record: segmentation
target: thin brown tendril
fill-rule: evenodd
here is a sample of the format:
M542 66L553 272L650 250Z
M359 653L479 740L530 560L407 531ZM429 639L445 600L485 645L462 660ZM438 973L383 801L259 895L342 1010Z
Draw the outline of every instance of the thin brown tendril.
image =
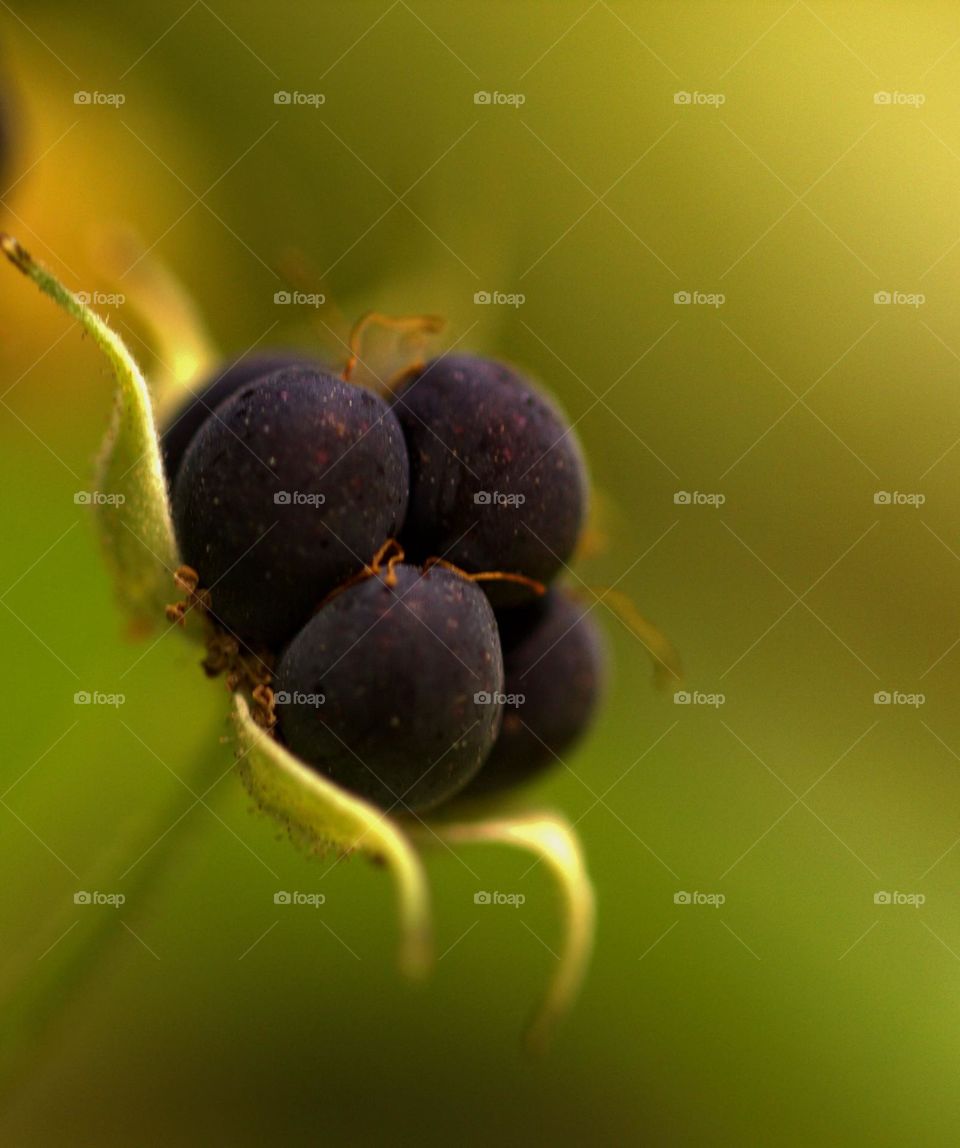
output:
M165 607L165 613L168 620L177 625L184 626L187 613L195 607L199 607L202 612L209 608L209 595L206 591L198 590L199 582L199 575L191 566L181 565L174 573L173 579L176 586L184 595L183 599Z
M251 696L255 705L254 716L259 725L271 730L276 724L277 720L275 708L275 695L273 689L268 684L258 684L253 690Z
M269 730L275 723L272 692L269 685L272 679L272 656L264 651L258 653L244 646L238 638L221 627L211 611L211 597L209 591L199 588L199 574L191 567L183 565L174 572L174 582L184 595L183 599L166 607L166 616L171 622L183 626L188 613L196 609L206 629L206 653L200 665L210 679L224 675L226 687L232 694L245 689L251 695L253 716L258 723Z
M405 552L396 539L391 538L384 543L365 566L331 591L323 598L317 608L318 611L340 594L353 586L385 571L383 582L390 587L396 586L397 578L395 567L404 560Z
M533 590L539 597L546 593L545 584L521 574L498 571L491 571L471 573L442 558L436 557L430 557L423 564L424 573L433 567L438 566L451 571L472 582L493 581L505 581L523 585Z
M370 311L361 316L352 329L349 340L350 355L342 373L343 381L349 381L358 361L362 338L367 328L372 325L377 325L391 330L425 334L432 334L441 331L445 323L441 317L432 315L390 316L380 312Z
M601 602L609 608L645 646L653 662L654 684L659 689L671 688L677 690L683 686L683 671L679 653L665 634L642 614L628 595L616 589L604 587L586 587L587 593L573 591L583 600L587 600L588 595L593 597L596 603Z

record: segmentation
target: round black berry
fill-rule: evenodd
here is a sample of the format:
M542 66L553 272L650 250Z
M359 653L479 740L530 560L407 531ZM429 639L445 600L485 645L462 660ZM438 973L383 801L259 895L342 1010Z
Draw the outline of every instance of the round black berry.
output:
M418 561L438 555L470 572L504 571L548 583L574 552L588 501L585 464L573 430L552 402L510 368L494 361L473 356L448 356L432 362L396 390L394 407L408 442L411 470L410 506L402 540L409 554ZM486 588L496 606L511 605L531 598L532 590L515 583L486 583Z
M552 589L545 597L529 605L502 612L499 618L505 670L503 719L500 733L486 764L464 795L471 797L495 793L531 779L559 760L588 728L602 691L605 663L602 634L589 609L562 590Z
M172 512L183 561L198 572L200 585L210 592L213 618L248 645L280 648L306 621L315 607L336 586L367 563L402 523L408 496L408 463L402 433L393 413L375 394L316 370L292 366L243 386L217 408L217 418L206 419L188 448L174 488Z
M362 580L334 595L305 626L282 655L275 676L279 734L293 752L324 775L384 808L420 810L436 805L462 789L479 770L496 737L500 722L499 696L503 689L503 666L495 616L482 590L462 576L436 566L423 573L413 566L401 565Z
M173 488L184 454L198 430L218 406L244 385L282 368L300 365L320 370L319 366L301 353L280 350L248 354L231 364L225 365L215 374L200 382L170 420L161 436L161 452L169 486Z

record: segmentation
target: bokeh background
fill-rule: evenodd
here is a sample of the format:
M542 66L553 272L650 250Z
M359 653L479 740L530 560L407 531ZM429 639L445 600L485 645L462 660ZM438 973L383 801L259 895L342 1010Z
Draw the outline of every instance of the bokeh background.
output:
M572 415L591 461L605 549L576 568L584 584L624 590L682 651L691 703L654 692L643 647L601 602L616 672L604 715L590 739L526 799L563 810L581 831L600 899L596 958L580 1002L548 1059L524 1060L517 1034L554 961L559 919L548 878L520 854L485 847L430 855L441 960L430 983L411 987L395 971L395 916L388 879L367 864L308 861L253 812L230 767L223 686L204 682L178 636L136 646L123 637L79 490L86 490L111 403L111 378L91 344L12 270L0 271L0 640L4 659L0 817L0 984L33 983L64 1006L37 1055L22 1054L0 1125L8 1145L402 1143L955 1144L960 1046L960 630L960 409L956 304L960 259L960 14L953 3L392 1L254 6L231 0L77 4L13 0L1 8L3 88L12 148L3 177L2 223L77 290L124 291L104 272L103 230L123 221L186 282L225 353L277 342L330 349L339 318L370 309L445 314L445 343L511 358L547 382ZM128 835L176 821L158 881L120 911L72 905L76 889L122 890L138 873ZM90 913L104 914L102 959L71 993L46 973L88 927ZM322 309L274 304L292 261L329 296ZM199 805L178 780L202 754L218 782ZM132 308L106 308L147 366L154 361ZM274 906L276 889L325 892L323 910ZM525 893L523 909L475 906L477 888ZM123 692L122 708L74 706L76 690ZM324 102L275 104L276 91L323 94ZM76 104L75 92L123 95L124 102ZM475 304L477 291L524 297L513 304ZM675 901L692 892L723 895L721 906Z

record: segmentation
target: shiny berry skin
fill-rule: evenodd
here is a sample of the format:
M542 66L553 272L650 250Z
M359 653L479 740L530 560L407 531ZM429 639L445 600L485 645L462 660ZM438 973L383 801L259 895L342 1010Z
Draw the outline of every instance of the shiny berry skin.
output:
M161 453L169 485L172 490L185 453L197 432L220 404L249 382L282 368L299 365L323 370L303 353L277 350L245 355L235 362L223 365L219 371L199 383L169 421L161 436Z
M508 366L486 358L452 354L433 361L397 388L393 404L407 440L411 467L410 504L402 541L415 561L438 555L472 573L498 571L519 574L547 584L571 557L580 534L587 503L587 474L581 450L569 423L549 399ZM484 585L495 606L513 605L533 598L532 590L516 584L491 582Z
M175 527L183 562L197 571L201 588L209 591L214 621L251 647L280 648L302 627L327 594L368 562L403 521L408 495L408 462L403 437L393 412L375 394L317 370L292 366L246 384L218 407L216 418L206 419L188 448L175 483L172 502Z
M605 656L603 636L593 612L562 589L554 588L542 599L530 605L503 612L499 617L505 672L503 719L500 734L486 763L464 796L471 797L498 793L528 781L558 764L588 729L603 691L605 675Z
M295 637L278 662L275 685L279 736L297 756L328 778L380 806L396 813L428 809L451 797L469 783L486 759L501 724L498 696L503 690L503 666L495 617L483 591L460 575L435 566L425 573L410 565L397 565L394 586L385 571L362 580L334 595Z

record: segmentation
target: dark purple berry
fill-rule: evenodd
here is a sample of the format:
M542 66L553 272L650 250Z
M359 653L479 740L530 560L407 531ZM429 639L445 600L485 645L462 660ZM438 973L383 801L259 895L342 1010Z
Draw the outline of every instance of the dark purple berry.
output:
M384 808L423 810L447 799L467 785L484 761L499 730L503 667L495 617L483 591L462 576L436 566L425 573L410 565L395 566L395 586L385 572L364 579L334 595L295 637L279 661L276 676L278 732L292 751L322 774Z
M408 463L402 433L393 412L375 394L316 370L292 366L243 386L217 409L217 417L205 421L187 450L174 488L173 515L183 561L198 572L200 585L210 592L213 618L248 645L278 648L290 639L331 590L367 563L402 523L408 498Z
M161 452L169 485L173 488L184 454L198 430L218 406L247 383L283 368L297 365L323 370L303 353L277 350L246 355L233 363L224 365L219 372L200 382L169 422L161 435Z
M532 604L503 612L499 617L505 672L503 719L500 734L485 765L464 796L471 797L495 793L531 779L559 761L589 727L602 691L605 663L602 633L587 607L561 590L552 589L545 597Z
M552 402L509 367L495 361L471 356L447 356L434 361L397 389L394 407L408 442L411 470L410 505L402 539L409 555L419 562L430 556L439 556L470 572L498 571L520 574L540 582L548 583L571 557L579 536L587 502L587 477L582 455L573 429ZM531 598L531 589L514 583L492 582L484 585L495 606L512 605Z

